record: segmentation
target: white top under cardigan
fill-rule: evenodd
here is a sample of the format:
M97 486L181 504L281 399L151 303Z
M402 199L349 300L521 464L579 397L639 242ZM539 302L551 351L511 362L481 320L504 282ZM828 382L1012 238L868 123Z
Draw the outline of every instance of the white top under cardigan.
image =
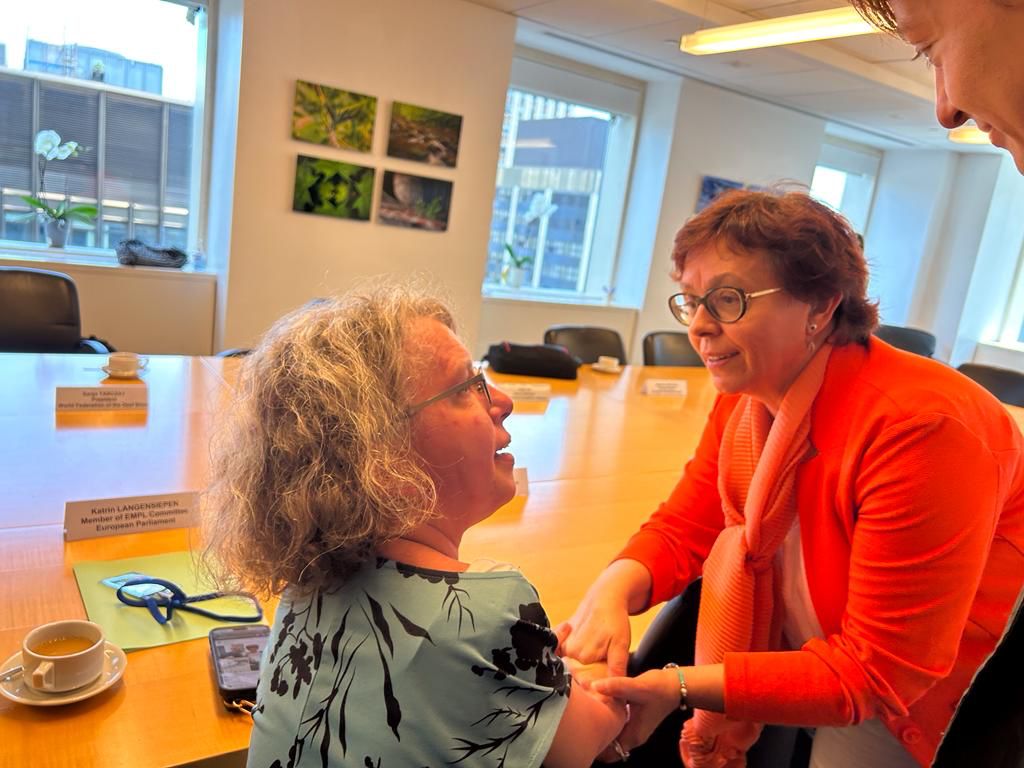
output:
M845 727L819 727L815 730L809 768L862 768L869 766L880 768L918 768L918 764L880 720L873 718L857 725ZM813 637L825 638L811 601L802 551L798 520L786 536L778 554L781 570L783 606L784 610L783 635L788 647L796 649Z

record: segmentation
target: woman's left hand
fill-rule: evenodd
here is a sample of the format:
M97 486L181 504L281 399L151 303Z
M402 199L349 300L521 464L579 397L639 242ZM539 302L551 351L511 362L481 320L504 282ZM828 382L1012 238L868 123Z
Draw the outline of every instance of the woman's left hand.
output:
M646 672L635 678L612 677L590 682L588 687L603 695L626 701L630 706L630 717L617 740L622 749L628 751L646 742L658 725L679 706L680 698L678 677L674 669L659 669ZM617 759L607 749L598 759L607 761Z

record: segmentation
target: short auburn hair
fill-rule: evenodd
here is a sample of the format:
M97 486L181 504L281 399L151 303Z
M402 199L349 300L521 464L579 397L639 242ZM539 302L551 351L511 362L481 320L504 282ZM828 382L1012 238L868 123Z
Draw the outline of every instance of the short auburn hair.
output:
M676 235L672 257L674 265L673 279L680 280L688 255L695 250L720 243L735 252L765 255L787 293L813 306L822 306L838 293L841 299L834 315L835 329L829 340L834 344L865 343L878 323L877 303L867 300L868 269L858 236L844 217L802 192L734 190L721 195L687 222Z
M898 26L893 12L888 0L848 0L849 4L863 17L870 23L883 31L898 35Z

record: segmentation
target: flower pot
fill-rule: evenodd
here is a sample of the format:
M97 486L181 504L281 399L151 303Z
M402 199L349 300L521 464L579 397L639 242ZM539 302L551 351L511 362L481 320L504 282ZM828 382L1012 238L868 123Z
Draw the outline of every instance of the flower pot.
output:
M527 270L524 268L520 268L512 267L509 271L507 277L507 284L513 288L520 288L527 276Z
M51 219L46 222L46 231L51 247L62 248L65 246L69 229L68 222L63 219Z

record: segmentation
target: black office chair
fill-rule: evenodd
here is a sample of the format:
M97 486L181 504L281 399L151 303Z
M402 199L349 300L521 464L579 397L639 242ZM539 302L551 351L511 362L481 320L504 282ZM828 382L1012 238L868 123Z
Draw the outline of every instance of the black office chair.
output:
M970 363L964 363L956 369L978 383L990 392L1002 402L1017 406L1024 406L1024 373L1017 371Z
M0 266L0 343L0 352L83 353L106 354L113 350L98 339L82 338L78 297L74 281L64 273L38 269Z
M704 361L692 346L687 333L680 332L659 331L646 334L643 339L643 353L644 365L651 366L681 366L704 367Z
M890 325L879 325L874 334L891 345L906 351L927 357L932 357L936 348L936 337L932 334L922 330L906 327Z
M615 330L590 326L557 325L546 329L544 336L544 343L562 346L583 363L595 363L600 356L612 356L625 364L626 356L621 336Z
M962 698L937 752L932 768L959 768L963 766L976 766L988 768L1019 768L1024 765L1024 684L1024 614L1021 605L1022 593L1008 623L1006 631L993 653L982 666Z

